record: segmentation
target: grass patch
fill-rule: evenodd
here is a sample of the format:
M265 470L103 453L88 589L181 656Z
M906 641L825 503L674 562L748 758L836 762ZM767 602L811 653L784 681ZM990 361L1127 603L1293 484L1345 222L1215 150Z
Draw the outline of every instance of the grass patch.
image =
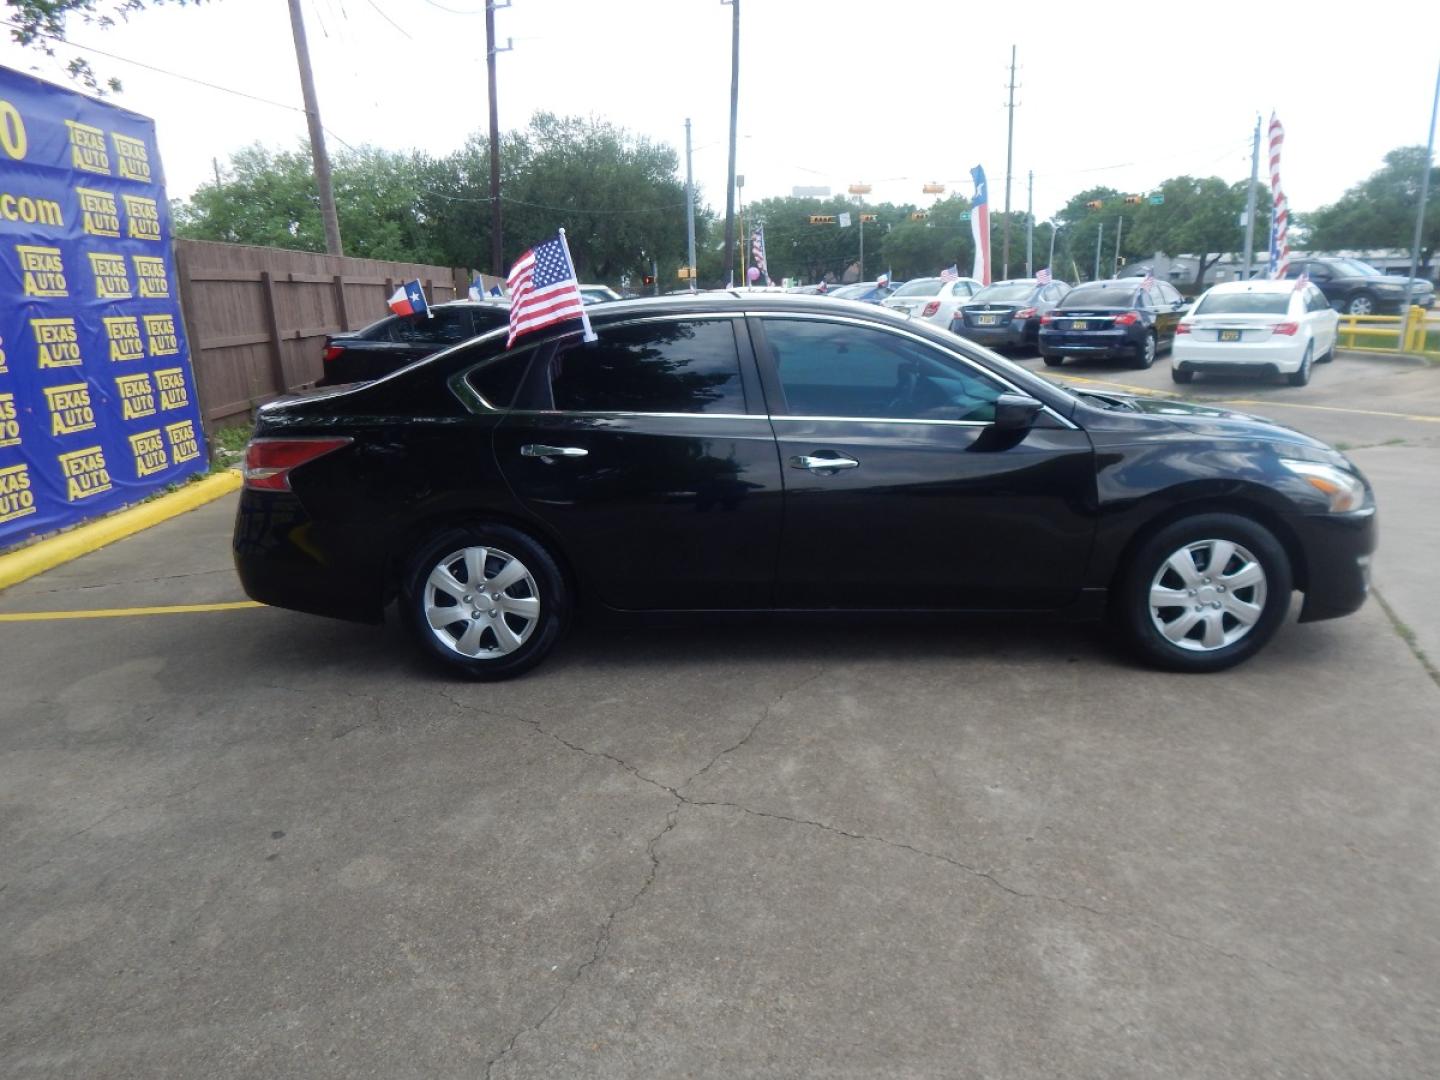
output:
M252 434L253 428L247 424L221 427L212 430L209 437L211 456L210 473L220 472L239 465L246 445Z

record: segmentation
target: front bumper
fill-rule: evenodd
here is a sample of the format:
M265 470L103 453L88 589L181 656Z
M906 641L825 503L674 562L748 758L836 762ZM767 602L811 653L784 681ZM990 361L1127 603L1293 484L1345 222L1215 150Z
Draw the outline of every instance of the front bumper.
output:
M1338 617L1352 613L1362 606L1369 592L1371 558L1378 542L1378 528L1374 506L1356 513L1303 515L1290 519L1304 562L1304 598L1299 621L1308 622Z

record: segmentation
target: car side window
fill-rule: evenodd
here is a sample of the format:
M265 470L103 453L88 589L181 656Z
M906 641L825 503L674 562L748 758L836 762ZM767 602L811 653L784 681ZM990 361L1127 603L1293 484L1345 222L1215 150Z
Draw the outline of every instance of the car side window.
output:
M433 344L439 348L460 342L474 336L470 314L464 308L433 308L430 317L404 316L395 319L392 332L392 340L409 344Z
M1322 292L1313 285L1309 285L1307 289L1308 310L1314 312L1324 311L1329 309L1330 305Z
M1173 305L1179 302L1183 299L1179 291L1167 282L1160 282L1159 286L1162 296L1167 304Z
M764 330L789 415L891 419L929 419L992 422L995 402L1005 387L978 371L904 335L845 324L806 320L764 319Z
M549 382L554 408L561 411L662 413L746 413L746 405L732 320L718 319L633 324L602 328L598 341L588 344L573 342L560 346L549 364Z
M534 351L528 348L517 352L505 352L481 364L466 375L466 380L470 386L490 408L502 410L510 408L523 379Z

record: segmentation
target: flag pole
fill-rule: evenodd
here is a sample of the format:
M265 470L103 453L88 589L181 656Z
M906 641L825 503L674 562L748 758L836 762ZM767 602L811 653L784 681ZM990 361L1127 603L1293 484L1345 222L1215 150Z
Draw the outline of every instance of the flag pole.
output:
M569 248L565 230L562 226L559 230L559 237L578 290L578 272ZM583 325L583 342L595 342L599 338L593 330L583 303L583 297L580 317Z

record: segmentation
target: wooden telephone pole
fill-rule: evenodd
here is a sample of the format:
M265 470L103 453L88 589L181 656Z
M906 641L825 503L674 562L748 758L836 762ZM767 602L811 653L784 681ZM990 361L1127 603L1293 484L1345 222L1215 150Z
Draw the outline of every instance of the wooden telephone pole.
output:
M313 163L326 239L327 254L343 255L341 237L334 197L330 165L318 105L302 14L299 0L288 0L309 134Z

